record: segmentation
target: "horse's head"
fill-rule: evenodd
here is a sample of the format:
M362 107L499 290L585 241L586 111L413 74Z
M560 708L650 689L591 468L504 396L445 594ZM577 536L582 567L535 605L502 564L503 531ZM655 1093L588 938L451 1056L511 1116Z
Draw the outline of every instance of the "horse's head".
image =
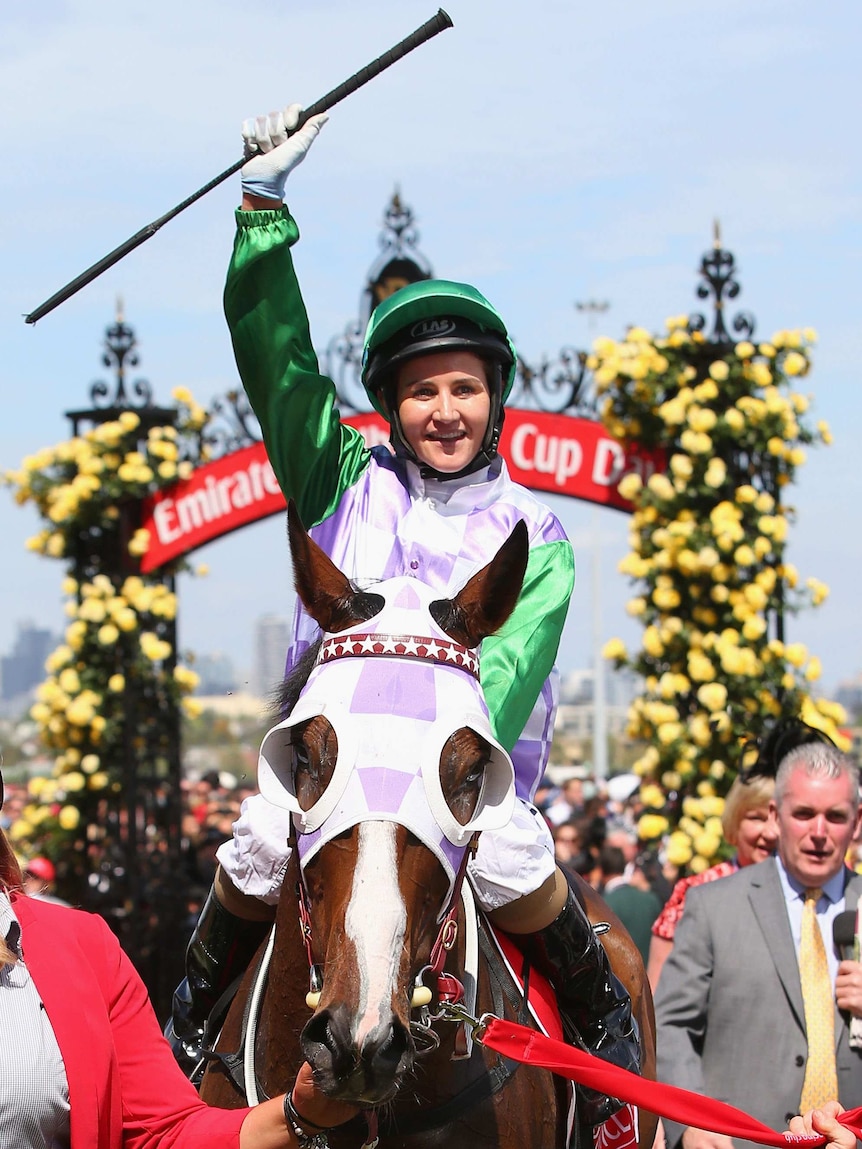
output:
M441 599L416 579L396 578L380 583L373 593L358 591L306 533L291 506L289 530L297 593L324 633L317 660L287 719L267 734L260 752L259 785L266 798L292 811L295 843L311 911L314 959L324 972L319 1005L302 1033L303 1051L325 1092L368 1106L392 1097L415 1058L410 1028L411 996L417 976L425 967L474 834L507 823L514 801L512 764L506 751L495 742L478 679L477 645L505 622L517 601L527 564L527 530L520 522L492 561L452 599Z

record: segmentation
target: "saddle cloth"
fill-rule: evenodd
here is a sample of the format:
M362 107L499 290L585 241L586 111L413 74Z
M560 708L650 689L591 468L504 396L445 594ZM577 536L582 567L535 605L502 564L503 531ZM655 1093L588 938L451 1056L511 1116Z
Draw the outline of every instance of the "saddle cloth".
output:
M553 989L547 979L531 966L529 974L529 1007L535 1021L545 1035L556 1040L564 1040L562 1022ZM636 1108L628 1103L613 1116L593 1130L594 1149L638 1149L638 1120ZM489 927L502 957L517 986L523 991L523 955L511 936Z

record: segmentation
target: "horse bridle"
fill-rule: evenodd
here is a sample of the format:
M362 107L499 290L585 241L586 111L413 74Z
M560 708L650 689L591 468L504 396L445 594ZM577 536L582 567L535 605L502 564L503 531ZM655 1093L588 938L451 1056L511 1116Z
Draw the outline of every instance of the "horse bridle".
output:
M432 947L428 963L418 972L413 980L414 989L410 1001L411 1009L425 1009L432 1000L432 992L422 981L428 972L437 979L437 996L441 1006L457 1004L464 998L464 987L458 978L443 972L447 953L452 949L457 938L457 921L458 905L469 859L477 852L479 833L474 833L465 849L453 883L448 905L443 915L437 937ZM299 877L296 884L297 904L300 928L309 968L309 990L306 996L306 1002L310 1009L317 1009L323 988L324 972L322 966L314 960L312 923L309 905L309 896L301 865L299 868ZM418 1057L436 1047L440 1042L429 1023L410 1021L411 1032L425 1041L425 1048L416 1051ZM287 844L290 850L297 851L295 826L292 821ZM429 1020L439 1020L442 1014L437 1014Z

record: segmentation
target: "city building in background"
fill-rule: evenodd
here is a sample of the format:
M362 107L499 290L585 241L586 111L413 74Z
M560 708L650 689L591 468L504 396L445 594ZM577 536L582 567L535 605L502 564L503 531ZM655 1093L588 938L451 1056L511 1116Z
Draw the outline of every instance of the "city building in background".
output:
M862 671L853 678L840 682L835 693L835 701L844 707L851 722L857 721L862 715Z
M200 680L196 693L200 695L210 695L229 694L238 690L241 686L240 677L231 659L227 654L218 651L208 654L202 654L196 657L194 664L194 669Z
M12 652L0 660L0 696L5 701L19 699L26 695L45 678L45 661L50 653L59 645L60 639L48 629L37 627L31 620L18 623L16 640Z
M284 676L285 663L290 634L288 621L284 617L274 614L266 614L256 619L253 646L253 664L250 682L251 693L259 699L269 697L282 681Z

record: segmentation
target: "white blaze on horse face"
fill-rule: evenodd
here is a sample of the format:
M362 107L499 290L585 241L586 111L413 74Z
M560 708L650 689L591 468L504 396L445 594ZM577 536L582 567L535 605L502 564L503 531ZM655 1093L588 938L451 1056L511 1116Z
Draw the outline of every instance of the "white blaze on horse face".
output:
M351 895L345 918L345 931L355 946L360 981L358 1014L355 1023L354 1038L358 1047L390 1014L392 998L396 988L406 928L407 914L397 879L396 838L397 826L391 822L370 821L361 823L358 829L358 850Z

